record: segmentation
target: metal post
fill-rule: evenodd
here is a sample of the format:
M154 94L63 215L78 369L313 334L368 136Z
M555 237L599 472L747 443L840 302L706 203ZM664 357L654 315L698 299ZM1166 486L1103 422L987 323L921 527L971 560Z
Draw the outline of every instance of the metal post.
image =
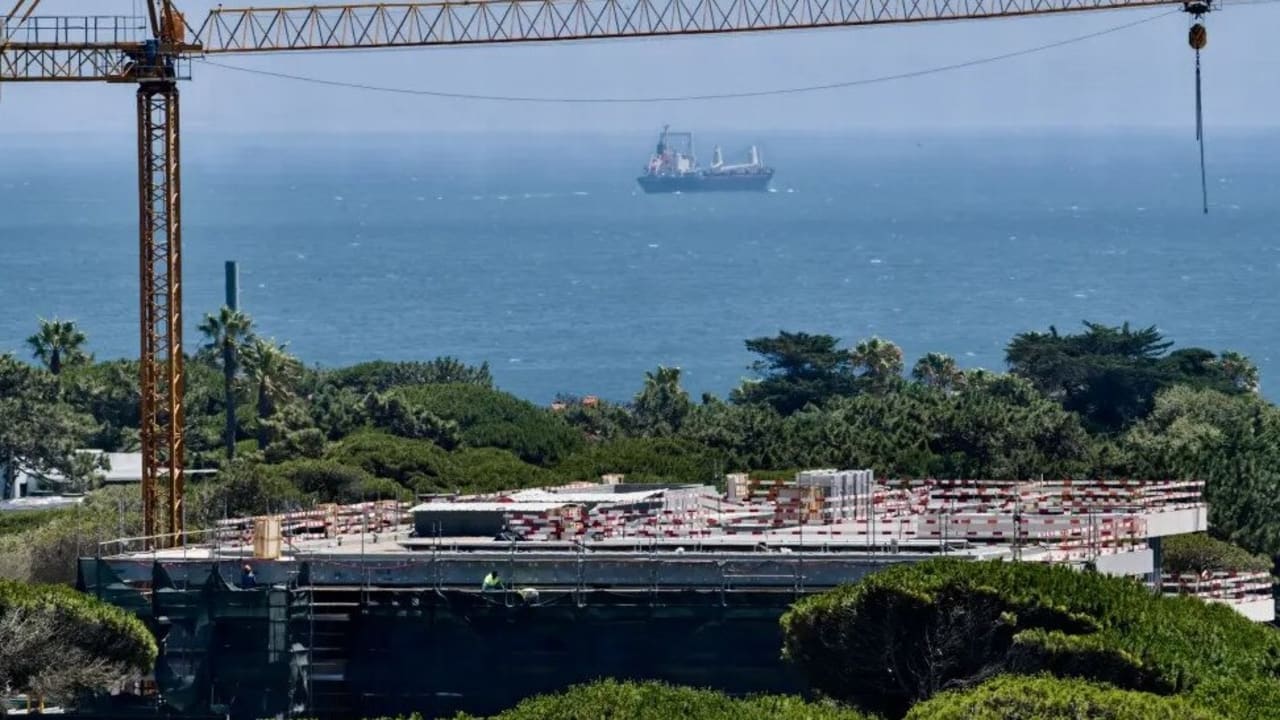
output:
M232 310L239 310L239 300L238 265L236 261L225 261L225 305Z
M179 130L178 88L172 79L142 82L137 92L140 210L140 277L141 339L140 356L142 476L144 534L149 545L158 542L181 543L183 530L184 454L184 379L182 333ZM159 484L166 480L168 493L163 531L158 514Z

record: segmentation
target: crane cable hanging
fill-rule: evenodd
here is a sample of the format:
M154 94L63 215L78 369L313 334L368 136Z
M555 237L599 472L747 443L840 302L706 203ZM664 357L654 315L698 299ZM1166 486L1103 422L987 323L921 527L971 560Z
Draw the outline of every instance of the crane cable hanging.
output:
M1199 148L1200 171L1202 191L1202 209L1204 214L1208 214L1207 187L1203 117L1202 86L1200 52L1207 44L1207 31L1200 19L1211 9L1207 0L1193 0L1185 4L1185 11L1192 15L1193 21L1188 34L1188 41L1195 54L1194 66L1195 80L1195 116L1196 138Z

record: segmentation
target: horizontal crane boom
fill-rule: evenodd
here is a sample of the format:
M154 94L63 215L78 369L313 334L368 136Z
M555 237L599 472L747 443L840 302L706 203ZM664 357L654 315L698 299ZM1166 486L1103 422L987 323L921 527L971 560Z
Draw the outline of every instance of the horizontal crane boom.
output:
M215 8L192 35L205 54L422 46L437 46L705 34L827 28L900 23L991 18L1160 6L1184 6L1183 0L481 0L477 2L447 2L340 5L281 8Z

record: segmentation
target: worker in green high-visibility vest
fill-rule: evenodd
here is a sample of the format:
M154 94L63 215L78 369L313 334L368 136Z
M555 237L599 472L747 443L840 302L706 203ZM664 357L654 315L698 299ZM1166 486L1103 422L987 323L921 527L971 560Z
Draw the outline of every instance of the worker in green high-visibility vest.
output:
M482 584L482 592L488 592L501 589L502 585L502 582L499 575L496 571L490 571L485 577Z

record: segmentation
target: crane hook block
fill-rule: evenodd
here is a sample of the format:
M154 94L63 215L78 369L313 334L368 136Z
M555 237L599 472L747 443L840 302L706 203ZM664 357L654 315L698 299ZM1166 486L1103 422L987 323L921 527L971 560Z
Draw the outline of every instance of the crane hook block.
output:
M1196 22L1190 28L1188 38L1190 47L1197 51L1203 49L1207 44L1207 31L1203 24Z

